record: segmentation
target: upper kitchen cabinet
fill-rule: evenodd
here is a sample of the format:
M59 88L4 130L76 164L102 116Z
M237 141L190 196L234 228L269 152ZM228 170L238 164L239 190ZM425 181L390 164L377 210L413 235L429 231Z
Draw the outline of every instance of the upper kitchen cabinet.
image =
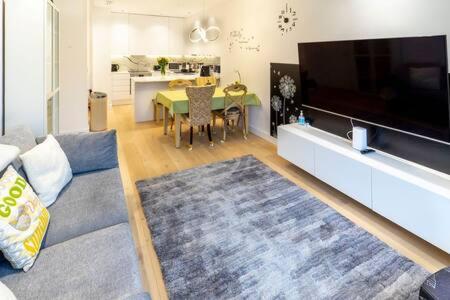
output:
M111 13L111 53L113 56L134 55L180 55L184 54L184 22L183 18L152 16L135 14L115 13Z
M184 30L184 19L180 18L169 18L168 33L169 31L168 37L169 35L169 45L168 54L173 55L180 55L184 54L185 47Z
M120 13L111 13L111 54L115 56L121 56L129 54L129 15Z
M169 38L170 40L168 27L169 23L169 17L148 16L144 15L137 15L129 14L129 53L132 55L163 55L168 53L169 49Z

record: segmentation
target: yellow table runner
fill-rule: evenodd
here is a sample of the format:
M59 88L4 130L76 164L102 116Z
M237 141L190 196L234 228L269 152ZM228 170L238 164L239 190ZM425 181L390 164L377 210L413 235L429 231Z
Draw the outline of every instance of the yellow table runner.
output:
M171 114L178 113L189 113L189 101L187 96L185 90L177 90L171 91L167 90L158 92L156 98L157 102L163 105L168 108ZM212 110L224 109L225 103L225 95L222 88L217 88L213 97L212 104ZM259 98L253 93L249 93L246 95L245 104L247 106L260 106L261 102Z

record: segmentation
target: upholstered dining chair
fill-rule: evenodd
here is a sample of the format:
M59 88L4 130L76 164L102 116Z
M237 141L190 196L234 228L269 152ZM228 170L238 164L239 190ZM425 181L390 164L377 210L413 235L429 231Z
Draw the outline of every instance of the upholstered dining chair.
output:
M200 77L196 78L196 85L198 86L215 85L217 86L217 80L215 76L210 76L208 77Z
M190 137L189 150L193 150L193 131L194 127L199 126L207 126L208 139L211 147L215 146L212 140L211 129L211 115L212 99L215 92L216 86L214 85L208 85L210 86L198 87L187 87L186 91L189 101L189 114L183 114L181 118L181 122L187 124L190 128Z
M176 79L178 80L173 80L168 83L168 89L171 90L185 89L186 87L191 86L193 85L192 81L181 79ZM155 117L155 121L159 123L160 112L163 108L163 104L157 103L157 99L152 99L154 107ZM174 123L174 118L170 115L170 120L171 124L170 129L172 132Z
M244 84L236 83L229 86L224 89L225 97L225 109L217 111L213 111L213 130L215 131L216 120L217 116L223 120L223 137L221 141L223 144L226 140L227 136L227 132L230 128L234 131L235 126L239 126L239 122L243 121L242 122L242 130L244 138L247 139L246 124L248 120L246 120L245 111L245 100L247 93L247 88Z

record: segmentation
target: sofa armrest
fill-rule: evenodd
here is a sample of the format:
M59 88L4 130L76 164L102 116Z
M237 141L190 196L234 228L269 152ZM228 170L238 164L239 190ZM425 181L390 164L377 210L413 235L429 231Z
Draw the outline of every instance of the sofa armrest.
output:
M87 133L67 134L55 136L56 139L65 153L69 161L73 174L77 174L101 170L110 169L118 167L116 132L115 130L110 130L112 131L93 133ZM38 138L37 141L39 143L43 142L46 138Z

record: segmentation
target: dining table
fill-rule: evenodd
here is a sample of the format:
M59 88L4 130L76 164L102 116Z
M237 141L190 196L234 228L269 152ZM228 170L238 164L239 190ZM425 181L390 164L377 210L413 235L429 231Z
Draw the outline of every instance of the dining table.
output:
M185 90L181 89L182 90L169 90L159 91L156 96L156 102L160 104L164 107L163 114L163 120L164 134L167 136L168 132L169 114L173 116L175 127L175 146L180 149L181 135L181 119L183 114L189 114L189 100ZM220 110L225 108L225 94L222 88L217 88L212 98L211 109L214 110ZM249 120L249 106L260 106L261 102L257 95L251 92L248 92L245 97L244 104L244 113L247 120ZM248 134L249 128L249 122L247 121L245 130Z

